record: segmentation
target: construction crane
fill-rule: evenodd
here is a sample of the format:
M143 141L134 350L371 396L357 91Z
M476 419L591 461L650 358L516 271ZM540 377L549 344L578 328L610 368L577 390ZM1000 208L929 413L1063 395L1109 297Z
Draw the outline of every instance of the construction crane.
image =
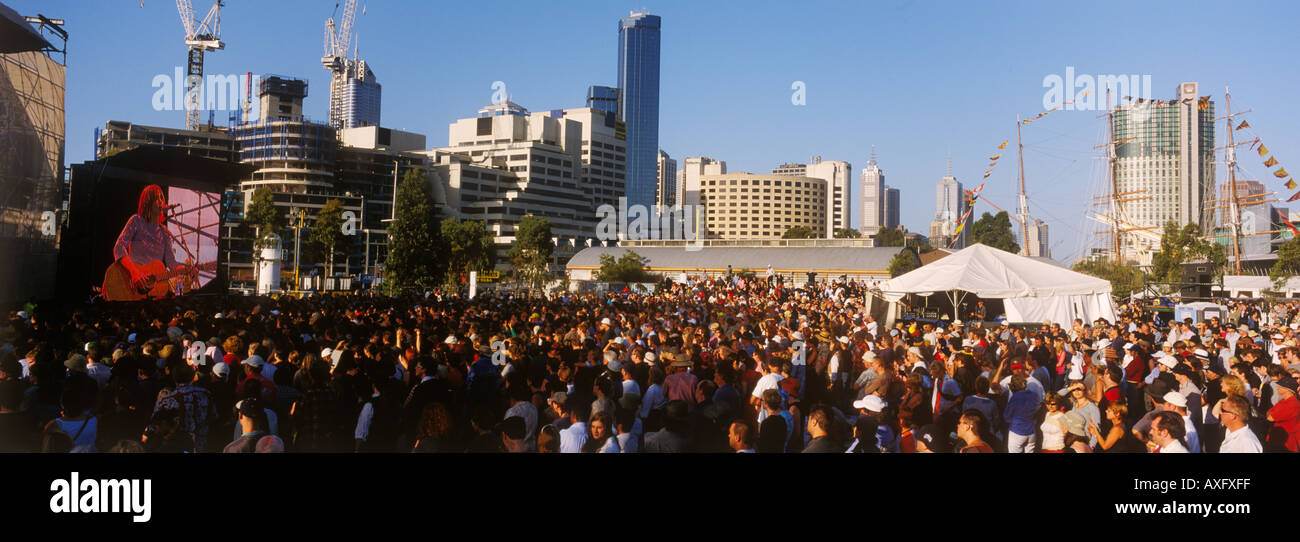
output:
M185 32L185 43L188 49L187 70L185 88L186 130L197 130L199 126L200 97L203 84L203 75L204 55L206 51L224 49L224 44L220 38L220 10L223 5L223 0L215 0L213 5L201 21L195 19L191 0L177 0L177 7Z
M347 58L348 48L352 38L352 31L355 19L356 0L346 0L340 24L337 28L333 15L325 22L325 38L322 65L332 73L330 92L329 124L336 129L343 129L343 89L347 79L357 71L356 60Z

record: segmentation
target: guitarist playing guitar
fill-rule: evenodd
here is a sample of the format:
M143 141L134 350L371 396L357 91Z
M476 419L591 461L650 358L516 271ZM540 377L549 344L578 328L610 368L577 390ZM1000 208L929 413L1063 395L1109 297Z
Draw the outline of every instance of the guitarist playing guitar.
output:
M162 297L168 293L168 279L179 275L189 277L197 272L192 266L181 264L176 261L171 241L171 236L164 225L165 221L166 198L161 187L157 185L150 185L141 192L136 214L129 219L116 241L113 252L115 261L106 272L102 294L106 300L115 301Z

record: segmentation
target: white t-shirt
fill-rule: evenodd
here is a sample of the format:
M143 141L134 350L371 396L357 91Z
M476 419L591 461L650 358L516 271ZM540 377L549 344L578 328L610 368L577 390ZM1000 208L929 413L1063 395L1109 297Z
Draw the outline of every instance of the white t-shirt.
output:
M761 399L763 392L769 389L777 389L784 377L778 373L769 373L760 378L753 391L752 396ZM766 419L767 415L764 408L759 406L757 420L759 424Z
M1039 426L1042 433L1042 448L1045 450L1060 450L1064 448L1064 433L1058 422L1063 414L1057 412L1046 416L1044 422Z

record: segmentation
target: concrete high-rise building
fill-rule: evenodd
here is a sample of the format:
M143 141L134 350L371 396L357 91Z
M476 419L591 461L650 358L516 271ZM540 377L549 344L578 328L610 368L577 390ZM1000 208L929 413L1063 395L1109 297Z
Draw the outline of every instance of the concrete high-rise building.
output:
M937 240L936 247L946 247L951 244L953 248L964 248L967 244L969 237L969 225L962 229L960 236L953 242L957 226L956 222L966 211L966 202L964 197L962 185L951 173L951 165L949 165L949 173L942 178L936 186L936 212L930 226L930 240Z
M851 223L850 205L848 199L849 181L852 169L851 164L844 161L824 161L819 157L813 157L808 164L790 163L782 164L772 171L772 175L785 176L803 176L821 179L827 181L827 224L818 231L818 235L833 239L835 229L849 228Z
M1029 233L1029 237L1026 243L1028 255L1032 257L1038 257L1051 258L1048 229L1048 225L1040 219L1034 219L1028 229Z
M886 222L885 215L884 172L879 168L876 159L874 146L866 168L861 171L861 215L860 230L867 235L875 235Z
M683 160L680 171L683 180L681 189L683 196L682 205L702 205L700 196L701 178L705 175L721 175L727 173L726 162L717 160L707 157L690 157Z
M660 16L635 11L619 22L618 58L619 118L627 125L627 171L626 194L628 205L654 206L657 181L657 152L659 148L660 42Z
M604 159L605 146L620 142L605 125L605 112L590 108L529 113L515 103L489 105L475 118L460 119L449 126L449 146L428 152L441 182L446 183L448 196L462 219L485 221L502 254L514 240L515 228L523 216L530 214L548 219L557 242L553 264L561 265L595 235L596 220L593 188L615 192L620 188L615 185L615 149L608 150L611 161L596 160L597 152ZM617 201L617 195L600 193L606 203L611 195ZM493 169L486 178L483 168Z
M586 102L586 107L597 109L617 116L619 109L619 99L620 93L618 88L613 87L593 85L588 87Z
M883 212L884 220L884 227L892 229L900 226L900 190L896 188L892 188L885 184L884 189L884 208Z
M827 222L826 194L830 183L820 178L788 175L762 175L740 172L727 174L702 176L699 194L704 207L706 237L716 239L779 239L790 227L803 226L818 234Z
M259 122L270 122L282 120L301 120L303 116L303 105L307 92L307 82L303 80L271 75L267 75L260 80L257 88L259 103Z
M1215 194L1215 104L1207 97L1198 97L1198 83L1185 82L1178 85L1176 100L1119 105L1113 116L1114 140L1125 142L1117 144L1114 176L1116 192L1131 194L1122 205L1122 217L1134 227L1162 227L1170 220L1178 224L1197 223L1207 233L1213 226L1214 215L1208 204ZM1158 241L1126 235L1125 243L1140 242L1139 251L1148 253L1158 247Z
M0 304L52 297L56 292L55 280L60 240L57 217L61 212L66 136L65 106L67 69L65 55L67 35L60 25L41 25L40 31L7 6L0 4L0 255Z
M670 155L662 150L658 150L657 166L658 176L656 195L656 204L663 206L672 206L676 204L676 197L677 161L671 158Z
M338 127L343 129L368 126L380 126L382 89L368 63L361 59L351 63L345 76L331 80L331 93L339 92L340 118Z
M581 145L581 185L591 201L593 208L608 204L617 208L619 198L624 196L626 183L626 136L616 128L616 114L595 108L587 107L567 109L559 112L563 119L577 121L580 132L578 137ZM572 127L566 122L561 128Z
M679 205L685 205L685 171L679 168L676 172L674 184L674 202Z
M1271 235L1254 233L1272 230L1274 207L1267 203L1255 203L1267 198L1260 197L1267 193L1267 188L1263 183L1247 180L1237 180L1237 197L1240 202L1241 236L1238 241L1242 256L1253 256L1271 253ZM1218 225L1227 227L1232 221L1228 207L1232 195L1230 183L1223 183L1218 186L1219 197ZM1223 227L1225 235L1214 240L1225 246L1231 255L1232 243L1231 230Z

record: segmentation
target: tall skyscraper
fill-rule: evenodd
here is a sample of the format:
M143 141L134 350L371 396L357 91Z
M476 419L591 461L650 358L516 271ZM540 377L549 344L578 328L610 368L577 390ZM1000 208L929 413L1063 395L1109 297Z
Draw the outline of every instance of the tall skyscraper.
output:
M677 161L671 158L669 154L659 149L657 157L657 178L656 201L658 205L665 206L671 206L676 204L676 197Z
M1122 205L1122 218L1136 227L1163 227L1170 219L1178 224L1197 223L1207 232L1213 227L1214 214L1207 204L1215 194L1215 104L1207 97L1198 97L1198 83L1185 81L1179 85L1176 100L1121 105L1117 107L1112 120L1115 141L1125 141L1116 145L1115 186L1117 193L1133 194ZM1158 248L1156 241L1127 236L1126 242L1139 242L1146 251Z
M884 207L883 211L884 221L884 227L892 229L900 226L900 190L896 188L892 188L885 184L884 189Z
M1026 242L1028 255L1032 257L1042 257L1051 258L1048 229L1048 225L1040 219L1034 219L1028 229L1029 233L1029 238Z
M619 25L618 59L619 117L626 124L627 142L626 194L628 205L653 206L656 198L660 76L660 17L647 13L634 11L627 17L621 19Z
M358 60L351 68L356 71L347 74L347 76L337 81L337 86L332 86L331 92L341 92L341 128L350 128L380 125L382 87L377 81L375 74L364 60Z
M873 145L872 153L866 168L861 171L861 200L862 209L860 229L866 235L875 235L885 223L884 178L884 173L878 166Z
M946 246L951 244L953 248L963 248L967 245L970 227L963 228L959 237L953 242L957 226L956 221L966 212L966 203L963 193L962 185L951 173L951 162L949 162L948 174L944 176L936 186L936 212L930 227L930 239L935 240L942 240L934 246Z

